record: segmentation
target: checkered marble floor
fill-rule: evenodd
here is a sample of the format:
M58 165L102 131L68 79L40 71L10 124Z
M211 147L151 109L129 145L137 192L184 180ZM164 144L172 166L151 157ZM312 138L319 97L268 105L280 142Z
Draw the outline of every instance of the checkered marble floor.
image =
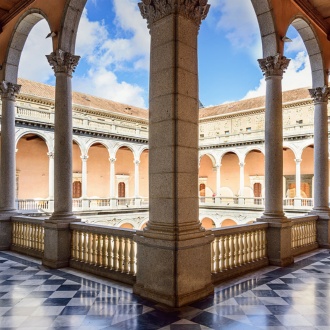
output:
M328 250L318 250L317 252L297 261L294 265L284 268L268 268L268 272L250 274L245 278L216 287L214 294L201 301L177 310L169 309L163 306L152 303L134 295L130 287L75 271L71 269L51 270L42 266L39 261L10 252L0 252L0 329L130 329L192 330L203 329L239 329L243 330L256 329L278 330L287 329L317 329L321 330L330 329L330 256Z

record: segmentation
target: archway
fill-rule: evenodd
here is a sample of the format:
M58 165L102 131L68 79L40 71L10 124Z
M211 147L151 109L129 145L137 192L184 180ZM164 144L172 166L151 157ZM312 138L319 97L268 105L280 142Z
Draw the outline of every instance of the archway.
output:
M16 163L16 195L18 199L47 198L49 195L49 164L48 149L44 139L35 133L28 133L20 138L17 144Z
M202 227L205 227L203 228L208 229L215 228L215 224L213 220L210 218L206 217L202 219L201 223Z
M232 192L232 196L238 197L240 186L240 174L239 159L237 155L233 152L228 152L223 155L221 162L222 166L221 167L221 177L220 181L221 191L221 196L230 197L230 196L224 194L225 189Z
M213 159L207 154L206 154L201 157L200 161L199 174L199 195L201 198L202 202L207 200L207 197L211 197L215 195L216 191L216 173L214 170L214 159Z
M221 227L236 226L237 224L234 220L230 219L226 219L221 222Z

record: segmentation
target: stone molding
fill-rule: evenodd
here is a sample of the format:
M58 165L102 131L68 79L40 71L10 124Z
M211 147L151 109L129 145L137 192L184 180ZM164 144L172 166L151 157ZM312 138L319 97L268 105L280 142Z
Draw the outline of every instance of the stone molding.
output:
M314 102L315 103L327 103L330 96L330 88L326 86L322 86L324 87L318 87L313 89L309 89L309 91L310 95Z
M80 58L80 56L73 55L67 52L66 52L59 49L54 52L53 51L50 55L46 55L46 57L48 61L55 73L55 74L60 73L65 73L69 76L72 76L73 71L74 72Z
M173 14L177 14L187 18L192 21L197 25L200 26L202 20L205 19L208 13L210 6L211 5L207 4L208 0L141 0L143 1L138 3L138 4L142 17L147 20L148 26L150 28L152 24L168 15Z
M266 78L273 76L283 76L283 74L289 65L290 59L288 59L284 56L279 55L281 54L277 54L274 56L269 56L263 59L258 59L259 65L264 74Z
M15 101L16 97L19 93L21 88L21 85L16 84L5 81L2 81L0 85L0 94L2 98L6 98L10 100Z

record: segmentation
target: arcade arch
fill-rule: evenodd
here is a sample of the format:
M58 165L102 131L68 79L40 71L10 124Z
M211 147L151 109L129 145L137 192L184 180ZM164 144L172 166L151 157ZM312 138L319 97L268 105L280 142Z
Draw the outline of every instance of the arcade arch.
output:
M202 227L204 227L206 229L210 229L215 228L215 224L213 220L210 218L206 217L202 219L201 222Z

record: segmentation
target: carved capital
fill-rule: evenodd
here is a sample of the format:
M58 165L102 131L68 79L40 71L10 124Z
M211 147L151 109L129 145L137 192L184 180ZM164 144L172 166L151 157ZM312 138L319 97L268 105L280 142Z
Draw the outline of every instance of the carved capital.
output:
M109 158L110 163L113 164L115 163L116 159L117 158Z
M140 160L134 160L133 163L138 166L140 164Z
M50 159L54 159L54 152L47 152L47 154Z
M11 83L6 81L2 81L0 85L0 94L2 98L6 98L15 101L16 97L19 93L21 88L21 85Z
M314 103L321 103L328 102L328 101L330 94L330 88L326 86L322 86L324 87L318 87L313 89L309 89L309 92L312 99L313 97Z
M57 50L56 52L52 52L50 55L46 55L47 59L49 63L52 67L55 73L65 73L70 76L72 76L73 71L74 72L80 58L80 56L73 55L67 52L65 52L61 50Z
M302 159L296 158L295 160L296 164L303 162L302 161Z
M290 59L288 59L284 56L279 55L281 54L277 54L274 56L270 56L264 59L260 59L258 60L259 64L260 67L263 72L265 77L267 78L271 76L283 76L283 74L289 65Z
M140 9L142 17L147 20L148 25L149 29L151 25L162 18L171 14L178 14L187 18L191 20L196 23L196 25L200 26L202 20L205 19L208 13L210 6L211 5L207 4L208 0L143 0L137 4Z
M80 157L84 163L85 162L86 162L89 157L88 155L81 155Z

